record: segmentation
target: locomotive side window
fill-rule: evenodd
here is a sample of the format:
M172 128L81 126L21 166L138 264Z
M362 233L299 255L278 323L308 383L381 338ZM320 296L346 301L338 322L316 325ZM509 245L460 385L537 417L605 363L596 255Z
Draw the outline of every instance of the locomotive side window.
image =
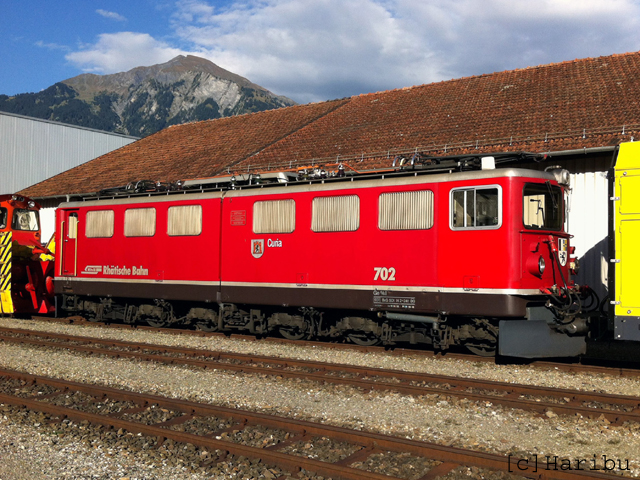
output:
M0 228L6 228L7 222L7 209L3 207L0 207Z
M434 218L434 204L433 199L434 195L432 191L416 191L412 192L404 192L384 193L379 196L379 214L378 225L381 230L409 230L428 229L433 226Z
M39 228L38 216L38 212L24 209L15 209L13 213L12 227L14 230L31 231L37 231Z
M70 239L77 239L78 218L78 214L76 213L71 213L68 217L68 222L67 237Z
M255 202L253 208L253 232L258 234L262 233L266 234L275 233L292 233L295 229L295 200L284 200L260 201Z
M86 217L85 236L88 238L109 238L113 236L114 230L114 210L101 210L99 211L91 211L87 212Z
M315 232L326 232L355 231L359 228L360 212L360 198L356 195L349 195L347 196L319 197L314 198L312 204L312 222L311 229Z
M453 190L451 194L451 227L455 229L492 228L498 228L501 224L501 189L498 187L478 187Z
M563 223L563 194L561 188L547 182L543 184L526 184L523 193L523 220L525 228L536 229L540 229L561 230Z
M167 232L169 236L192 236L199 235L202 231L202 205L188 205L186 206L173 206L168 208L168 228Z
M155 208L137 208L133 209L128 209L125 211L124 230L125 237L141 237L152 236L155 234L156 224L156 212Z

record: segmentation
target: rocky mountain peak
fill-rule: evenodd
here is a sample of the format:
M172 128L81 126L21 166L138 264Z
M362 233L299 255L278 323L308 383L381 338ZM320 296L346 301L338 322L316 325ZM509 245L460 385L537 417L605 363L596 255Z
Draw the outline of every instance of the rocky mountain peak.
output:
M129 134L136 136L145 136L171 125L188 122L254 112L294 105L293 101L283 96L279 96L239 75L228 71L206 59L190 55L186 56L180 55L163 64L137 67L125 72L106 75L82 74L63 81L39 93L18 95L14 97L0 96L0 110ZM29 104L39 104L39 108L30 115ZM64 99L59 95L60 90L65 92ZM27 96L40 97L35 99Z

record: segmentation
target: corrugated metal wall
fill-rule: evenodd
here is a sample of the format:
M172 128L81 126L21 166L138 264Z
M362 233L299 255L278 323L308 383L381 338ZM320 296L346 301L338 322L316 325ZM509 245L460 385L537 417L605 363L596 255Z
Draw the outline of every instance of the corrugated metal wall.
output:
M16 115L0 112L0 195L13 193L135 141L135 137L120 135Z
M571 241L572 245L576 247L576 256L580 259L581 270L575 279L577 283L589 285L596 290L601 300L607 295L608 251L608 208L609 198L607 172L587 172L571 175L571 183L572 191L569 209L569 221L568 230L574 237Z

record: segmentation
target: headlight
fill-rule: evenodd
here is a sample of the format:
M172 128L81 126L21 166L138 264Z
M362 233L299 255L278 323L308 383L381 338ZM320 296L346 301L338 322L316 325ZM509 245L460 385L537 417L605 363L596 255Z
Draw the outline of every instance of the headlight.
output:
M538 262L538 267L540 275L541 275L544 273L545 269L545 261L543 257L541 256L540 255Z

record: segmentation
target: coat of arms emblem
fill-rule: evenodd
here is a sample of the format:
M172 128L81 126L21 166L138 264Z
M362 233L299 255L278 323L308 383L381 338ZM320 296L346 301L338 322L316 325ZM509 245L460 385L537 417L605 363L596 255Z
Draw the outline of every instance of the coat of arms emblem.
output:
M264 252L264 239L252 239L251 242L251 250L252 256L255 258L261 258Z
M558 241L558 258L561 266L565 266L567 262L568 254L568 247L567 249L568 244L567 239L559 238Z

